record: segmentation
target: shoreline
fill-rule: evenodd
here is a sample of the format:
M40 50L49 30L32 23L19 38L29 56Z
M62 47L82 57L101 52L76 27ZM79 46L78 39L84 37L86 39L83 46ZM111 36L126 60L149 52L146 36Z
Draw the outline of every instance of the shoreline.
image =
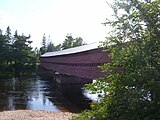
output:
M55 112L40 110L12 110L10 111L1 111L0 114L0 120L67 120L71 118L76 115L75 113L65 112Z

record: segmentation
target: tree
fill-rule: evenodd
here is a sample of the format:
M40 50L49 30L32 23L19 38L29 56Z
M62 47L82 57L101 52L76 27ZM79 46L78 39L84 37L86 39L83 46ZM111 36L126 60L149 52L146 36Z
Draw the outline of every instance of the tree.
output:
M46 39L46 35L44 33L42 40L42 47L40 49L41 54L44 54L46 51L47 42Z
M65 41L63 41L62 48L62 49L66 49L74 47L73 46L74 39L73 39L72 35L70 35L68 34L65 39Z
M8 26L6 30L5 37L6 35L6 42L5 47L6 45L6 51L4 52L8 54L4 57L7 57L4 59L8 62L6 63L11 65L12 59L10 56L12 56L12 49L13 51L12 46L12 42L13 44L12 37L11 30L9 26Z
M54 51L60 51L61 49L61 44L59 44L55 46Z
M33 50L32 52L32 47L29 45L33 42L29 40L30 38L30 34L29 36L19 35L18 34L16 30L14 37L13 50L14 56L12 56L13 58L13 63L15 75L20 76L26 73L27 71L33 69L31 68L35 68L37 60L35 54Z
M6 40L6 36L2 34L0 34L0 63L1 67L0 68L2 68L2 64L3 65L7 62L5 61L6 57L5 58L6 54L5 52L7 48L6 47L7 41Z
M0 34L1 36L3 32L0 28Z
M46 37L44 33L42 41L42 45L45 49L46 47Z
M30 39L30 35L28 36L23 35L25 34L19 35L16 29L14 36L12 36L10 27L8 27L4 35L1 29L0 30L0 77L13 77L13 75L17 75L18 74L19 76L25 73L26 74L34 72L36 72L32 70L35 70L36 66L37 61L38 63L38 59L39 55L35 52L37 51L32 51L32 49L31 45L32 41L28 40Z
M110 53L110 57L114 60L110 63L103 64L105 65L100 68L104 71L102 72L107 72L109 75L101 79L95 83L88 85L87 88L93 90L98 91L102 91L105 93L102 97L100 102L92 104L92 110L84 112L81 115L73 119L82 119L86 120L90 119L105 120L159 120L160 118L160 54L160 5L160 0L154 0L119 0L115 1L113 5L111 5L114 11L114 19L108 20L105 24L110 25L114 28L107 40L106 48Z
M11 30L9 26L8 26L6 31L6 35L8 43L11 43L12 35L11 34Z
M35 64L39 64L40 62L40 55L41 55L40 51L37 47L35 48L34 48L33 52L34 50L33 54L34 53L33 57L34 56L36 62L35 63Z
M81 37L77 37L77 39L76 37L73 43L73 47L85 45L87 43L84 43L82 38Z
M84 45L86 43L84 43L82 38L80 37L78 37L74 39L71 34L68 34L65 39L65 41L63 41L62 46L63 51L65 49L66 49L70 48Z
M60 44L56 46L51 42L47 45L47 47L46 52L50 52L57 51L61 50L61 44Z
M11 56L10 58L11 52L11 45L10 44L11 40L10 42L11 38L11 31L9 27L7 27L7 30L5 35L2 34L2 30L0 36L0 52L1 50L0 55L0 60L1 68L3 68L3 70L9 69L9 64L11 61Z
M54 45L51 41L47 46L47 48L46 52L50 52L54 51Z
M6 30L6 32L4 35L1 29L0 32L0 77L4 77L8 76L8 77L12 75L13 71L12 67L13 57L12 58L13 54L12 41L12 39L11 30L9 26L8 26Z

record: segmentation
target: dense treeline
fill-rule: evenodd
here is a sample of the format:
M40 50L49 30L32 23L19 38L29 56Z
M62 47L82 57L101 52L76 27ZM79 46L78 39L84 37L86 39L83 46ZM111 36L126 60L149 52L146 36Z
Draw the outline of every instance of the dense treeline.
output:
M13 36L10 28L9 25L4 33L0 28L0 77L9 77L14 75L17 76L22 76L29 73L33 72L36 68L36 64L40 62L39 61L40 54L44 54L46 52L50 52L57 51L61 50L78 46L84 45L83 39L81 37L73 38L71 34L68 34L62 44L56 45L54 45L50 39L50 35L48 39L48 41L44 33L42 40L42 46L40 49L36 48L35 47L35 51L31 46L32 41L30 39L30 35L26 36L23 34L21 35L20 36L16 30Z
M50 39L50 35L47 41L47 39L45 34L44 33L42 40L42 47L40 49L40 53L43 54L46 52L50 52L62 50L75 47L84 45L86 44L81 37L80 37L72 38L74 37L70 34L67 34L66 38L65 39L62 44L54 45L54 44Z
M36 65L36 64L38 61L38 54L34 51L33 50L31 46L32 41L30 39L30 35L28 36L23 35L19 35L17 31L15 31L14 35L12 35L10 27L7 27L7 28L6 32L3 33L1 29L0 32L0 77L7 77L15 75L17 76L21 76L25 74L26 72L30 72L30 71L35 69Z

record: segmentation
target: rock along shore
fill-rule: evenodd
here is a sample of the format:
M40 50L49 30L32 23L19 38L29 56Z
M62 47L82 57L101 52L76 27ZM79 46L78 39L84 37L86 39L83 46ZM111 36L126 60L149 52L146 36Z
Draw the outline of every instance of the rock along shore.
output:
M73 115L75 115L74 113L64 112L53 112L38 110L16 110L14 111L6 111L0 112L0 120L69 120L67 119L72 118Z

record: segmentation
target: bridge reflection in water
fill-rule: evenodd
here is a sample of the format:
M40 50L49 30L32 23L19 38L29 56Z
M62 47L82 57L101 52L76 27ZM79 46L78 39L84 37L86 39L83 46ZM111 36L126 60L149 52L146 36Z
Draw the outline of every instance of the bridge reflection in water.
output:
M83 85L77 84L69 85L71 84L61 84L60 86L60 84L55 88L59 88L55 90L56 92L56 97L55 97L49 100L54 102L53 103L62 111L66 111L75 112L75 113L83 111L83 110L88 109L90 108L89 104L91 103L91 100L88 98L84 96L83 91L81 88L83 87Z
M51 79L43 77L35 76L36 77L28 78L23 78L17 79L19 78L5 79L6 80L2 79L0 81L0 111L7 110L21 110L19 109L25 110L29 110L27 109L34 110L40 110L57 111L61 111L80 112L84 110L89 108L89 103L92 101L83 95L83 90L80 88L84 85L80 84L68 84L62 85L64 84L59 85L54 82L53 79Z
M91 94L89 94L89 92L83 89L84 85L84 83L62 83L57 83L56 78L57 80L57 76L51 76L53 75L49 73L51 72L43 69L43 76L41 72L42 77L50 81L49 87L50 93L49 92L48 96L54 96L48 99L53 102L58 108L61 111L67 111L77 113L90 108L90 103L95 100L95 96L93 94L93 99ZM73 77L64 75L60 77L62 78L60 79L66 80L64 79L71 81L75 80L76 78L79 79L78 77ZM92 80L88 81L91 82L91 81ZM87 96L88 95L90 96Z

